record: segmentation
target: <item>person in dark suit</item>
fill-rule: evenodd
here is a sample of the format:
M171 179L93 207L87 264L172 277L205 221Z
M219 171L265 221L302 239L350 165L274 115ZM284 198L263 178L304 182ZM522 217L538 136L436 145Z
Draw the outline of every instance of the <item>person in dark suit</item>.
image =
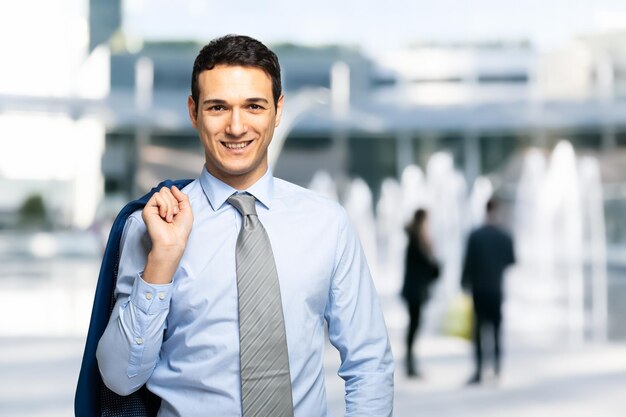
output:
M430 285L435 281L439 274L439 266L432 256L432 250L426 226L427 218L427 212L423 209L418 209L415 213L412 222L405 228L409 239L405 261L404 284L402 290L402 297L406 300L409 314L409 324L406 341L406 363L408 376L413 377L420 376L412 353L415 337L419 329L422 307L428 298Z
M483 339L489 330L493 339L493 360L495 375L499 377L501 366L501 334L503 291L503 274L505 269L515 262L515 258L512 238L497 222L497 201L491 198L486 207L486 223L473 231L468 238L463 270L462 283L463 288L472 294L474 313L474 327L473 336L475 371L467 384L477 384L481 382L483 363Z

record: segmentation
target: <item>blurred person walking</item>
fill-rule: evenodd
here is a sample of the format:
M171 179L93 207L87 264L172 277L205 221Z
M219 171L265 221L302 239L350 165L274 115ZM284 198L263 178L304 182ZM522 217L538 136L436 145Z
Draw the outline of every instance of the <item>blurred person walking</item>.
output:
M406 358L407 376L416 377L420 376L413 353L414 341L420 325L422 307L429 298L429 288L439 275L439 265L433 258L431 245L427 229L427 212L423 209L418 209L415 213L412 222L406 226L409 241L406 253L405 262L404 284L402 290L402 297L406 300L409 314L409 324L406 339Z
M497 213L498 206L496 200L490 199L486 206L486 222L471 233L468 240L463 268L462 285L464 289L472 294L474 314L474 327L473 336L475 371L467 384L478 384L482 381L483 359L483 344L485 340L485 335L490 332L493 343L493 362L495 375L500 376L502 351L501 340L501 333L502 315L501 308L503 300L503 273L506 268L515 262L513 243L511 236L499 225Z

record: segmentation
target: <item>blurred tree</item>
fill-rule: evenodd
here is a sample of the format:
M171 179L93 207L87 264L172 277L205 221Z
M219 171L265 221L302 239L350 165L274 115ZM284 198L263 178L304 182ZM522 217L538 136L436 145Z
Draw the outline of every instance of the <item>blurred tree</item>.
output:
M18 211L19 220L18 224L20 228L37 229L49 228L50 224L44 200L40 194L29 194L21 205Z

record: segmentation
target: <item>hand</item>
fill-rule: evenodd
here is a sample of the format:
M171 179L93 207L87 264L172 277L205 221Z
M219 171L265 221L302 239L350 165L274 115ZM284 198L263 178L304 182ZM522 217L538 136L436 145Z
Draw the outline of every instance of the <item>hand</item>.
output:
M173 185L171 189L164 187L152 196L142 211L142 217L145 223L152 242L152 248L148 256L146 267L142 278L147 282L157 284L170 283L173 276L183 255L193 223L193 216L188 197Z

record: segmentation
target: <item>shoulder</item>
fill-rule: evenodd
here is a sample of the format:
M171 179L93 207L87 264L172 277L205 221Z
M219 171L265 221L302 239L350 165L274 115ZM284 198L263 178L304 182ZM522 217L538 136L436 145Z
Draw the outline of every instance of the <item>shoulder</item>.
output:
M334 200L302 187L280 179L274 179L274 190L271 210L280 218L283 224L290 224L296 228L302 227L307 230L314 231L323 231L324 236L331 241L338 241L343 236L350 236L352 232L352 226L346 211L338 202Z
M186 194L192 207L192 209L196 208L199 201L206 201L206 197L199 179L196 179L192 181L181 190L185 194Z
M474 239L478 236L483 233L483 229L482 231L483 226L479 226L471 230L470 234L469 235L469 240L473 240Z
M488 240L489 232L484 225L475 228L470 232L467 242L467 246L471 247L481 243L487 238Z
M303 212L316 212L315 217L326 216L336 219L341 219L348 218L344 208L336 201L305 188L281 179L275 177L274 182L274 196L273 201L279 209L299 210Z
M503 226L499 225L489 225L489 230L488 228L489 233L500 238L505 239L510 239L510 234Z

